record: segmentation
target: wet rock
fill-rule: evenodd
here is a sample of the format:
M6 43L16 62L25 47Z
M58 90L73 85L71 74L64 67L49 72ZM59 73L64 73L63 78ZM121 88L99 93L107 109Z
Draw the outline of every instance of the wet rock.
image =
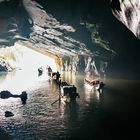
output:
M3 91L1 91L0 94L0 98L5 99L7 99L11 97L16 98L21 98L22 104L26 104L27 96L27 95L26 91L24 91L19 95L14 95L10 92L7 90Z
M5 117L11 117L15 115L11 112L9 111L8 111L5 112Z
M0 94L0 98L5 99L9 98L13 96L8 90L4 90L6 91L1 91Z
M7 72L12 70L12 67L8 64L9 63L4 60L4 59L0 58L0 72Z

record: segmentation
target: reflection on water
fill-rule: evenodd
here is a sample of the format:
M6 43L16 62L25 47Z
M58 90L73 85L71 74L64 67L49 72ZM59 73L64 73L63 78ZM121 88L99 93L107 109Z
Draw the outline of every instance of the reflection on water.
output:
M89 102L92 100L93 100L93 98L98 101L100 100L100 95L99 91L96 90L96 88L91 86L87 84L85 84L84 86L85 92L84 90L85 96L85 100Z
M76 80L77 74L75 72L67 71L65 72L61 72L61 77L62 81L65 81L66 80L69 84L74 85L76 85Z
M61 75L62 80L67 82L71 84L75 84L80 95L80 99L77 99L77 103L64 104L59 101L52 105L51 105L54 101L58 99L59 90L56 84L50 81L45 71L39 78L37 71L31 73L28 71L18 70L20 71L13 72L6 74L0 75L0 91L5 90L9 90L13 94L21 94L22 91L27 91L28 95L27 104L22 106L21 100L18 98L0 99L0 126L17 140L28 139L34 139L38 140L43 139L63 139L67 137L67 133L71 130L79 129L80 125L80 121L82 121L82 114L85 107L85 103L89 104L91 99L97 95L93 92L88 92L87 87L85 87L83 82L84 80L82 75L80 75L68 72L62 72ZM10 118L5 118L4 113L6 110L13 112L14 116ZM99 100L97 97L95 100Z
M120 113L124 115L124 113L127 109L129 114L130 113L126 106L122 105L123 104L122 100L128 100L128 93L126 99L122 95L116 92L112 92L110 87L106 86L105 90L103 95L100 95L95 89L84 84L84 76L80 74L71 74L68 72L62 72L61 78L66 81L77 86L77 90L80 95L80 99L77 99L77 102L73 103L65 104L59 102L59 90L57 86L51 81L49 79L45 72L42 76L38 77L37 69L35 73L26 74L23 70L19 71L0 76L0 91L5 89L11 91L12 94L20 94L23 90L27 91L28 97L26 105L23 105L19 98L0 99L0 128L7 132L16 140L46 140L73 139L90 139L95 136L97 132L103 137L109 134L105 125L101 126L101 122L104 122L104 124L111 119L112 121L116 122L116 118L110 116L110 114ZM13 117L5 118L4 113L6 111L11 111L14 115ZM114 86L112 80L108 81L108 85ZM52 105L51 104L58 99L58 101ZM115 82L115 87L119 83Z
M1 74L0 77L0 90L8 90L12 92L14 94L18 94L22 91L28 89L30 87L35 85L37 81L47 80L49 77L47 76L47 72L44 72L42 76L38 77L38 75L37 70L32 72L31 72L27 70L20 70L16 72L11 72L7 74Z

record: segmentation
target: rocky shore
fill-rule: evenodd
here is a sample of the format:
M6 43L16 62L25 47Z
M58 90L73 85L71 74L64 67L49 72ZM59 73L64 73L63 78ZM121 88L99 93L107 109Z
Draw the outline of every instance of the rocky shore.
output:
M2 58L0 58L0 72L9 72L13 70L15 69L7 62L7 61Z

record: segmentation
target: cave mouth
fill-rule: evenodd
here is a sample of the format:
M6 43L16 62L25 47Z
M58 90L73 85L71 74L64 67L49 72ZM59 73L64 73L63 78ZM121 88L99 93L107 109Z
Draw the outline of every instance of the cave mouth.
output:
M37 71L38 68L41 67L45 70L48 67L46 66L50 66L51 67L53 71L57 71L57 69L55 61L53 58L49 57L46 55L42 54L39 52L33 50L27 47L17 43L15 43L15 49L18 49L20 55L19 56L21 60L18 62L17 63L21 69L29 71Z
M49 66L51 67L53 71L57 71L57 67L54 59L42 54L24 46L17 43L15 43L15 45L11 47L4 48L3 54L6 56L5 59L9 65L11 65L13 69L11 71L7 72L0 72L0 84L1 82L0 91L7 89L5 90L7 90L14 94L19 94L26 89L30 89L39 87L41 85L38 83L48 81L50 77L48 76L47 69L45 69ZM38 69L41 67L43 69L43 73L40 77L38 74ZM8 58L9 53L10 54L12 54L12 58Z

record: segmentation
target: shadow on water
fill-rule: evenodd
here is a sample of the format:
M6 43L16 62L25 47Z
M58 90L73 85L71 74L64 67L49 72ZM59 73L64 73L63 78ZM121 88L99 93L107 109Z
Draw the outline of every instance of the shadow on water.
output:
M65 114L69 115L68 116L69 121L68 121L71 127L73 125L77 122L78 122L78 116L79 106L77 102L75 101L73 101L71 102L66 105L64 111L65 109Z

